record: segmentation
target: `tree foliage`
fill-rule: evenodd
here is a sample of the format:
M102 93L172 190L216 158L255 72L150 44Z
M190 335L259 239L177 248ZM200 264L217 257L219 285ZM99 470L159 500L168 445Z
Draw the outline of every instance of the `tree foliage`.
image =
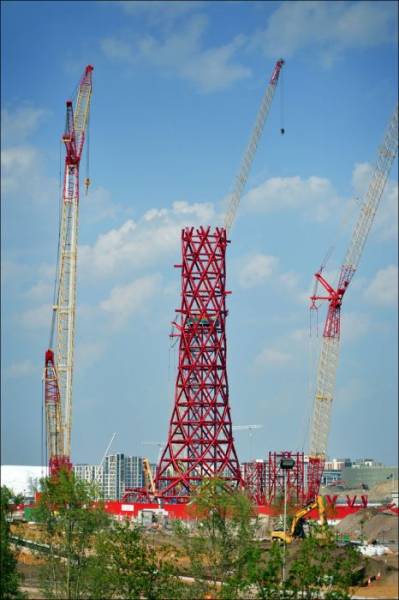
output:
M174 571L171 565L158 559L147 542L142 527L130 524L127 520L121 523L116 522L112 526L97 537L95 547L95 553L92 559L89 577L90 598L97 600L119 598L129 599L144 598L149 600L173 598L177 600L182 597L184 588L175 576Z
M192 501L190 510L193 517L197 519L197 526L193 534L183 524L178 527L177 532L190 563L190 571L195 579L198 594L204 594L210 588L213 593L221 597L238 598L248 584L248 567L251 563L254 550L255 517L252 504L245 492L241 490L233 490L227 482L215 478L203 481Z
M42 588L48 598L55 598L78 599L84 597L86 585L86 573L89 563L89 555L93 548L96 535L108 524L108 517L100 505L94 503L97 493L95 487L76 477L73 472L61 470L57 476L46 478L41 481L42 489L37 514L38 521L43 523L49 544L49 558L47 564L42 573Z
M17 570L17 562L15 554L12 550L10 544L10 525L7 519L10 510L9 508L11 503L15 504L20 503L21 499L15 496L9 488L1 486L0 513L0 570L1 574L0 581L0 597L5 600L19 600L26 597L19 589L21 578Z
M58 477L44 480L40 503L39 514L49 538L50 554L45 573L46 583L43 587L47 598L90 599L144 598L150 600L204 598L208 597L224 599L257 598L261 600L273 600L282 598L303 599L324 598L331 600L348 598L349 587L353 582L353 572L359 565L361 558L353 549L337 548L333 533L327 528L313 528L312 535L287 545L285 550L277 543L270 545L260 542L256 536L258 521L251 501L243 490L234 489L225 481L218 479L208 479L199 487L188 508L195 526L179 523L175 525L174 533L180 553L180 568L186 567L185 574L192 578L190 585L181 581L175 567L169 562L166 548L153 531L153 545L148 543L148 534L142 528L130 522L111 522L94 500L97 496L96 490L70 473L62 471ZM283 562L286 557L285 580L282 580Z

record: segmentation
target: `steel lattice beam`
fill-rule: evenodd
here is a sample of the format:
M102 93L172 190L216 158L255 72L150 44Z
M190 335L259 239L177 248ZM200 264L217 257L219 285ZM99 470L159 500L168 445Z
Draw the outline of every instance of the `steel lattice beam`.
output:
M225 228L213 229L201 227L197 229L187 228L182 231L182 265L175 265L182 269L181 275L182 293L181 307L176 311L180 317L174 322L175 334L179 339L179 356L175 392L175 403L170 422L168 440L158 465L155 482L158 493L164 498L185 501L204 478L219 476L238 485L242 483L239 464L234 444L228 394L228 384L226 368L226 339L225 324L227 315L225 281L225 258L227 243Z

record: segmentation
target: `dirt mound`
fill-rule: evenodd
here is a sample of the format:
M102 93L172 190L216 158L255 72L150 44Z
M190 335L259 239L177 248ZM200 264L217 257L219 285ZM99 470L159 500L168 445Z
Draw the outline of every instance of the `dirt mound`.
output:
M392 495L392 491L398 489L398 482L397 480L393 482L392 481L388 481L377 484L372 487L368 493L369 500L376 500L376 501L380 500L389 499L390 500Z
M345 498L346 495L352 496L357 495L360 502L361 495L367 495L369 502L385 502L391 500L392 492L394 490L398 490L398 480L393 481L392 480L379 483L376 484L369 489L365 489L356 487L349 487L344 484L340 485L325 487L321 487L321 495L332 495L339 494L340 497Z
M383 543L398 544L398 518L394 515L381 512L374 508L361 510L346 517L336 526L338 532L344 534L349 535L351 539L360 539L363 537L369 544L377 540Z

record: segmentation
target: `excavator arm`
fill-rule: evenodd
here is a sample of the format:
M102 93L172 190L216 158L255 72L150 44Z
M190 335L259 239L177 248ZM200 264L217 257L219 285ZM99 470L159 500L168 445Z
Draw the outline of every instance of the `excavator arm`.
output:
M294 538L301 537L301 530L300 525L305 516L309 514L312 510L316 508L318 509L319 519L322 526L327 524L326 514L323 496L317 496L316 500L307 505L296 512L293 518L289 531L282 531L276 530L272 532L272 540L279 540L288 544L292 542Z

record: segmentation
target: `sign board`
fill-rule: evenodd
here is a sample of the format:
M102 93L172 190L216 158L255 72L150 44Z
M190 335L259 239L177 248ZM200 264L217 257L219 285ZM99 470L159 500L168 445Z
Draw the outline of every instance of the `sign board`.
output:
M284 458L280 460L280 468L285 469L292 469L295 465L295 460L291 458Z

